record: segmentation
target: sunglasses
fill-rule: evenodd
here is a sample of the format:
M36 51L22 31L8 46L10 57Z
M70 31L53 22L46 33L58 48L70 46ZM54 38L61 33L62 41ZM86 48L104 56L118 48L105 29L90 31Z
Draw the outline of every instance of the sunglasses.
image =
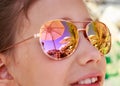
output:
M111 35L109 30L104 23L103 23L99 21L80 22L78 21L71 21L56 19L57 20L52 20L45 23L40 27L40 32L38 34L34 34L34 36L32 36L11 46L1 51L2 52L11 48L15 46L33 38L39 38L39 42L41 46L44 53L50 58L54 60L61 60L66 58L73 54L77 48L78 45L80 40L79 32L83 32L84 33L84 37L99 51L104 55L108 53L110 51L111 47ZM83 28L77 28L77 25L76 27L75 23L82 24L86 26Z

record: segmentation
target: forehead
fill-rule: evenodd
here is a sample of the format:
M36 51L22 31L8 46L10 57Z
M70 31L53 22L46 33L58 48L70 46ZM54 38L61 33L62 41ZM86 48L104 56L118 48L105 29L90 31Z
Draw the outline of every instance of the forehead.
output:
M77 17L76 19L79 20L81 19L78 19L78 16L82 18L83 18L83 15L87 17L88 15L86 7L83 2L82 0L40 0L37 2L31 7L29 15L31 15L31 14L37 17L42 19L42 18L46 19L50 18L48 19L52 19L53 16L57 17L55 18L64 17L71 17L71 20L73 16L74 18Z
M29 30L30 34L38 33L39 30L43 23L45 23L47 21L55 19L64 18L69 18L75 21L86 21L84 20L89 19L89 15L85 5L84 4L82 0L37 0L30 8L28 12L29 22L30 20L30 25L26 25L30 27L24 27L28 29L28 28L33 30Z

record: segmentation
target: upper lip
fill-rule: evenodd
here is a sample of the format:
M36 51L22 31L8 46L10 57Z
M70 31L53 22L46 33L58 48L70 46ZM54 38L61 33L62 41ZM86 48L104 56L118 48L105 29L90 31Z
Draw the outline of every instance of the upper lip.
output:
M103 78L103 74L100 72L92 72L90 73L89 73L85 75L83 75L83 76L78 78L71 83L71 85L77 84L78 82L89 78L97 77L99 82L102 81Z

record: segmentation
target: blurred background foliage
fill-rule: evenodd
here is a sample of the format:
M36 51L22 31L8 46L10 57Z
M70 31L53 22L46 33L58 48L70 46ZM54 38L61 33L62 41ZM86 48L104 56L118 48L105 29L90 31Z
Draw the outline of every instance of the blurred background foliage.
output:
M112 38L112 47L110 53L105 56L106 58L107 67L105 81L104 86L120 86L120 0L84 0L87 5L92 18L95 20L99 20L103 22L107 25L111 32Z

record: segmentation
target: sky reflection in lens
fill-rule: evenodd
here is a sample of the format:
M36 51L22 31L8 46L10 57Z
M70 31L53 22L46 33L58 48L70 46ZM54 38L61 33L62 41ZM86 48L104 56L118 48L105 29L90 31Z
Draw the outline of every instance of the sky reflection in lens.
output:
M73 52L74 49L76 45L76 42L73 42L77 40L76 39L74 35L75 33L76 35L77 31L76 26L69 22L63 21L61 21L62 25L64 26L64 30L63 34L60 35L62 36L60 36L54 40L55 39L48 40L44 40L40 39L40 41L44 50L47 54L53 56L51 57L56 57L61 58L65 57ZM50 34L52 35L50 36L53 36L52 38L56 38L54 36L57 36L55 35ZM58 33L59 31L59 26L58 28Z

